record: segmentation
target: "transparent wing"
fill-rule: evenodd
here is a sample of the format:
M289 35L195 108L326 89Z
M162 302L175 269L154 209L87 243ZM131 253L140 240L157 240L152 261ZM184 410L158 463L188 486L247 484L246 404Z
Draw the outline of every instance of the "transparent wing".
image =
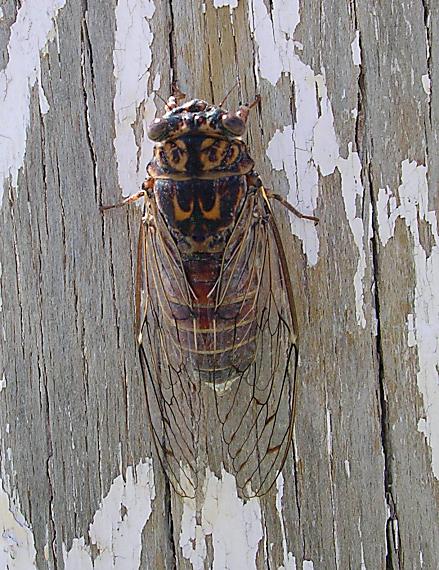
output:
M143 301L139 350L144 378L152 433L161 463L178 494L193 497L202 481L210 457L213 440L220 447L225 468L235 476L238 486L244 496L264 495L270 489L286 459L292 435L296 383L297 351L297 329L291 282L280 235L268 200L260 193L249 195L235 230L230 238L223 256L221 269L211 295L215 316L212 322L214 357L218 351L218 370L213 366L212 382L207 382L205 372L198 369L188 352L187 329L196 302L177 249L165 225L147 225L141 239Z
M259 193L252 208L253 222L248 230L246 238L241 244L237 253L232 243L225 253L224 270L220 278L219 297L225 305L240 287L239 281L252 274L253 288L248 286L248 294L255 290L253 317L254 359L235 379L226 392L215 391L217 415L222 425L223 441L227 452L224 458L228 470L234 473L238 486L245 496L264 495L271 488L286 459L292 437L298 353L297 342L297 324L291 283L281 237L269 202ZM233 274L238 275L234 281Z
M175 316L176 311L190 311L190 305L188 284L176 250L170 250L163 237L156 227L147 223L140 239L143 259L142 267L137 269L142 273L141 283L143 296L140 310L142 315L139 339L139 352L145 386L150 424L155 445L160 461L174 488L180 495L193 497L198 484L198 476L200 469L196 452L199 447L199 437L201 413L200 385L188 368L186 356L179 341L179 323ZM172 293L178 298L186 300L185 304L176 308Z

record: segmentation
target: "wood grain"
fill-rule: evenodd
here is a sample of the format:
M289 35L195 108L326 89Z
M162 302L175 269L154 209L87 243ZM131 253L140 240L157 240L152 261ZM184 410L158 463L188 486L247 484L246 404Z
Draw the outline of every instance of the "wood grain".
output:
M298 308L301 334L300 394L293 452L284 468L282 505L275 488L259 502L259 523L263 531L252 568L281 568L294 558L297 568L437 569L439 546L438 484L433 472L432 452L417 424L428 412L416 380L420 365L416 346L407 346L407 319L414 311L417 282L412 235L402 218L396 222L394 236L384 245L380 238L379 189L389 186L397 199L404 159L428 166L429 210L437 209L439 170L437 151L438 9L434 3L409 1L397 7L380 1L324 3L312 1L300 5L300 20L294 32L295 55L317 75L321 74L328 93L341 160L358 152L363 192L357 199L357 216L364 229L362 245L366 261L362 285L365 328L357 323L354 280L360 254L346 215L341 166L318 176L318 263L310 267L299 238L292 236L285 216L283 227ZM94 560L104 555L89 536L90 525L117 477L154 455L148 431L146 406L134 332L134 274L139 210L135 208L100 215L99 205L120 200L115 144L113 51L116 25L115 4L68 0L56 17L57 37L41 56L41 80L50 108L42 114L37 86L32 87L25 156L16 187L6 179L1 208L0 271L0 380L3 373L7 386L0 391L1 474L4 488L33 532L38 570L68 568L65 555L82 536ZM275 85L258 73L259 47L249 7L262 4L274 27L287 2L238 2L237 8L215 8L211 0L202 2L157 1L150 24L154 39L145 97L152 92L153 78L160 73L160 96L167 98L173 80L189 96L219 103L239 78L239 85L227 98L228 109L261 94L262 103L250 116L247 142L265 185L286 196L290 188L286 172L274 170L266 151L277 130L297 124L299 78L284 72ZM205 561L192 565L182 547L185 505L172 491L155 463L152 513L141 532L140 568L217 568L220 530L204 535ZM8 28L22 7L6 2L0 25L0 69L7 66ZM420 222L422 247L428 252L437 245L430 224ZM351 44L360 30L361 65L354 65ZM219 478L221 450L212 449L211 469ZM421 75L431 76L431 96L423 89ZM141 109L133 131L143 137ZM246 551L251 530L242 537L242 550Z

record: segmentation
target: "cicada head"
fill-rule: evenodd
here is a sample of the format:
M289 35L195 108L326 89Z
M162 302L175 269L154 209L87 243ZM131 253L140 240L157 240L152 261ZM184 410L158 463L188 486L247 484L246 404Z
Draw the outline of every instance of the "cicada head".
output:
M233 175L245 174L252 170L255 162L249 157L245 144L240 138L245 132L249 106L241 106L235 114L199 99L194 99L181 105L167 105L168 110L161 118L157 118L148 126L148 137L155 142L154 157L148 167L148 174L154 178L188 179L193 178L210 179Z
M203 135L231 139L242 136L245 132L248 113L246 106L241 107L236 113L232 113L199 99L194 99L181 105L171 109L160 118L156 118L148 127L148 137L156 143L168 139L177 138L186 135Z

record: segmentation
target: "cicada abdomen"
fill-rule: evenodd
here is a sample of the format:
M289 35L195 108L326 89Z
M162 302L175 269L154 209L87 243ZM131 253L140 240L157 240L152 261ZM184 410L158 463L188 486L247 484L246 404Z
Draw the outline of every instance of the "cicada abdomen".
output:
M267 193L253 169L254 164L241 137L250 107L245 105L233 114L199 99L181 105L171 96L165 114L150 125L148 135L155 143L153 158L147 167L148 177L144 184L145 206L140 241L139 285L144 300L139 310L139 348L153 436L161 462L176 491L184 495L194 496L201 483L208 463L210 442L216 441L223 454L222 462L236 477L237 485L245 496L262 495L270 489L286 458L293 428L298 350L298 335L292 287L281 239L270 203L271 198L277 198L299 215L293 208L277 195Z

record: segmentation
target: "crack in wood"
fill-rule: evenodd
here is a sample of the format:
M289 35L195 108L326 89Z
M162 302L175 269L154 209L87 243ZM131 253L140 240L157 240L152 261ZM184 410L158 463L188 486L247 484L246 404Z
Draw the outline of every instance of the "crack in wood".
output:
M386 570L399 570L402 566L403 553L398 527L398 519L396 502L393 493L393 455L391 435L391 428L389 424L388 407L386 396L386 382L383 361L383 352L381 326L381 315L379 283L380 279L379 270L379 258L378 241L379 237L378 218L378 211L373 187L372 167L370 163L367 171L367 181L369 188L372 210L372 236L371 240L372 246L372 272L375 285L374 290L374 300L377 324L375 349L378 363L378 395L381 425L381 442L384 460L384 484L385 498L389 511L389 515L386 524L386 541L387 545ZM365 188L366 179L362 183Z

